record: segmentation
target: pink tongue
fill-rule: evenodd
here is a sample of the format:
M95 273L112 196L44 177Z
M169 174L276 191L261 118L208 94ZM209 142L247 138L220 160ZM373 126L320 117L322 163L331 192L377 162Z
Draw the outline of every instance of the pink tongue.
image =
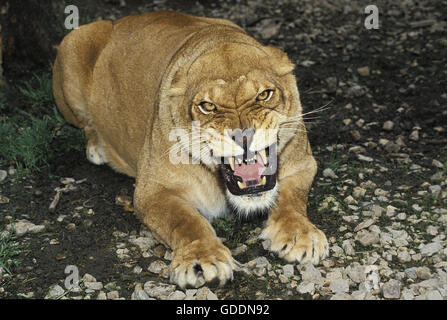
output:
M234 175L239 176L241 177L244 182L254 180L260 180L262 173L266 170L266 166L259 161L259 162L254 163L250 164L246 164L244 163L240 165L236 163L235 164L235 168Z

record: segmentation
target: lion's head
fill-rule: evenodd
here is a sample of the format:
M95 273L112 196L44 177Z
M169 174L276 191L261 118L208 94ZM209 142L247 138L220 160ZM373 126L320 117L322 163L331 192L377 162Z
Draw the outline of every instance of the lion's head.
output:
M176 126L180 128L191 128L187 148L192 158L197 160L220 173L221 178L227 190L228 198L233 205L245 213L266 209L274 203L277 187L278 158L283 148L302 125L300 100L295 78L292 73L293 65L285 53L276 48L242 43L227 42L205 50L190 63L184 65L172 80L171 98L179 99L175 102L171 101L171 106L180 105L181 109L170 112L180 112L188 116L174 117L183 121L177 121Z

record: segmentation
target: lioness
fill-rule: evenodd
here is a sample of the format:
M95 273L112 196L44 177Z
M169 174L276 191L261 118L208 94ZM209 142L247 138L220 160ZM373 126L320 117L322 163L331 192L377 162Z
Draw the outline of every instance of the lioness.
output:
M292 64L285 53L278 49L261 44L230 21L192 16L180 13L165 11L131 16L114 21L93 22L69 33L59 47L53 70L53 90L57 106L68 122L83 129L88 140L86 157L95 164L108 163L114 170L136 178L134 205L137 215L150 229L154 235L173 249L173 258L170 268L170 280L182 287L198 287L206 282L217 281L222 284L231 279L236 265L229 250L216 235L209 221L226 213L231 207L242 216L270 210L261 238L271 240L271 250L290 262L309 261L316 264L328 254L328 246L326 236L308 220L306 213L307 196L317 169L302 120L302 109ZM172 161L173 147L179 145L180 152L187 152L187 161ZM190 140L181 144L172 132L182 129ZM190 137L197 126L204 134L195 139ZM240 138L231 135L237 129L244 134ZM194 154L200 154L200 162Z

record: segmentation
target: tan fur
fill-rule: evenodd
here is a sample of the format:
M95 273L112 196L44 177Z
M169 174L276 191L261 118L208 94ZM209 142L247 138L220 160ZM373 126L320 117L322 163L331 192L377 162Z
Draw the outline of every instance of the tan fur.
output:
M138 215L154 234L174 250L174 258L171 265L171 280L181 286L199 286L216 278L222 284L233 277L234 264L230 252L217 237L208 219L224 214L227 210L226 189L221 182L214 164L172 164L167 155L174 142L169 141L169 133L175 128L190 129L192 121L199 121L207 129L215 129L219 137L208 137L216 143L221 139L226 128L280 129L278 185L278 196L262 236L272 241L272 249L291 262L309 260L316 263L328 253L326 237L306 217L307 195L316 171L316 166L302 121L300 100L295 78L292 73L293 65L281 50L263 45L245 33L241 28L226 20L201 18L173 12L159 12L126 17L117 21L100 21L83 26L67 35L62 42L54 65L53 82L54 95L59 109L69 123L84 129L88 142L87 149L98 154L86 154L95 163L106 162L116 170L136 178L134 205ZM213 120L198 110L197 104L204 99L210 100L221 108ZM255 95L271 86L276 88L271 100L260 106L254 102ZM281 130L280 123L289 117L297 119L289 129ZM263 142L261 135L258 144Z

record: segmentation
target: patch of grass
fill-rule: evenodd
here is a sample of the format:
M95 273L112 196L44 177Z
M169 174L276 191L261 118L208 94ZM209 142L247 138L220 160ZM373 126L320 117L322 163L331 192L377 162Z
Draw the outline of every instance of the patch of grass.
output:
M29 102L32 108L36 106L42 106L53 112L44 115L42 119L24 120L16 117L0 118L0 166L15 165L18 177L22 177L41 170L42 168L47 167L52 159L62 153L68 152L73 150L80 151L85 148L85 139L83 131L66 124L64 119L55 106L51 90L51 80L45 72L41 77L35 76L39 83L39 89L32 89L31 85L28 83L26 88L19 89ZM0 95L0 112L2 107L2 100ZM47 107L52 105L52 109Z
M232 217L226 217L219 219L215 219L212 224L215 229L217 233L221 233L225 235L226 236L233 234L236 230L236 218Z
M3 166L13 163L17 168L17 172L20 176L35 171L40 171L41 166L47 166L51 155L50 148L50 144L54 136L54 134L49 125L50 119L44 116L44 119L35 121L28 127L20 127L10 121L3 119L0 120L0 153L2 156L0 159L0 165Z
M332 169L333 171L337 171L342 165L346 163L346 155L342 154L338 154L337 152L331 152L330 155L329 159L326 161L325 166L328 168Z
M38 107L48 107L54 104L52 92L52 81L50 73L44 73L40 75L34 74L33 79L25 83L25 86L19 88L20 93L25 97L27 103L31 104L31 109L34 110ZM36 83L37 85L32 86L32 83Z
M425 211L429 211L429 212L439 204L441 203L439 198L436 195L428 193L428 194L423 197L422 202L422 207L424 210Z
M10 231L8 235L2 239L0 239L0 267L8 273L12 274L10 267L13 265L18 265L19 261L15 258L21 253L21 245L17 242L15 242L15 236L13 231Z

